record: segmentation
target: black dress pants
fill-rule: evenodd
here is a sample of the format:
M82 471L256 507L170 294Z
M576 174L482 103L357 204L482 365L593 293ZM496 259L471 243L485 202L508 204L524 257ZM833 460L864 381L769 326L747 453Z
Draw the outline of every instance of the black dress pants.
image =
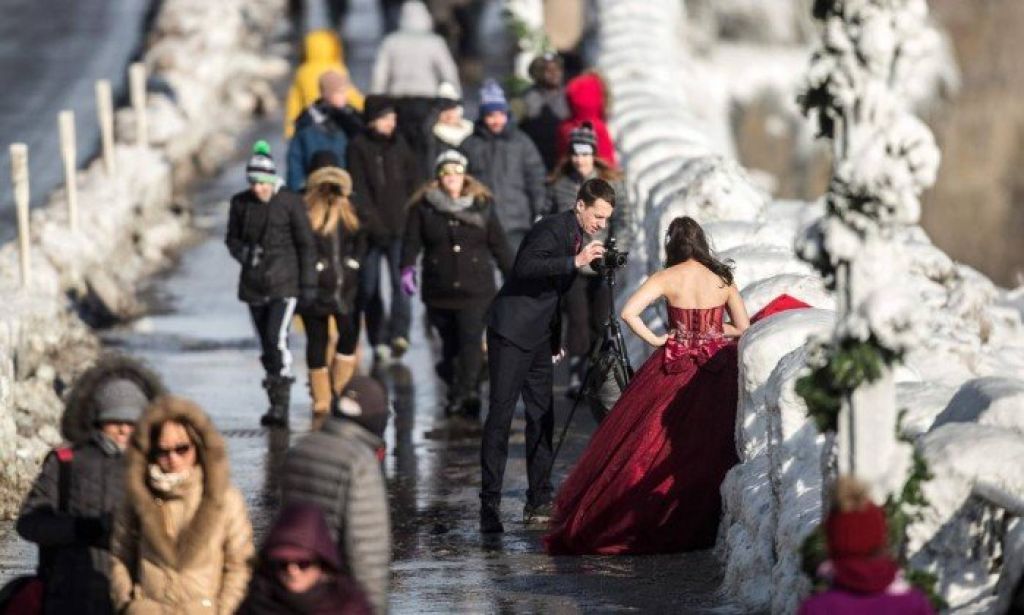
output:
M469 304L459 309L446 309L427 306L427 318L430 325L436 329L442 342L442 356L443 372L452 374L451 381L446 383L449 388L448 393L450 401L478 395L477 386L483 360L482 338L488 301L484 300Z
M512 421L516 404L521 394L524 400L526 425L525 436L528 482L527 503L534 506L549 503L552 498L552 488L548 474L552 458L552 439L554 423L553 400L553 367L550 340L546 339L533 349L523 349L488 328L487 335L490 382L489 411L485 422L481 443L482 483L480 497L484 502L493 503L500 501Z

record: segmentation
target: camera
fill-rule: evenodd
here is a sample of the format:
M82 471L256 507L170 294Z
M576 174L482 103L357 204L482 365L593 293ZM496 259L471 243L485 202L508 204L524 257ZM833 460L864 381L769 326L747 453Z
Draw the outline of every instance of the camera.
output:
M242 249L242 261L244 265L250 268L257 268L261 264L264 253L264 249L262 245L256 244L245 244Z
M615 237L609 237L604 245L605 251L602 257L592 260L590 265L593 270L598 273L605 271L613 271L621 268L626 265L628 258L628 251L621 251L617 249Z

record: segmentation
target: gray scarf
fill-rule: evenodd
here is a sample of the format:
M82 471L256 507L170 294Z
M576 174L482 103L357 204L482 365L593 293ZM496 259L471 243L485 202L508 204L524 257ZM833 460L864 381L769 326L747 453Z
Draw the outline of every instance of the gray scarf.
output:
M437 187L427 191L425 197L428 203L441 213L471 226L486 228L485 207L474 207L475 200L472 196L464 195L454 199Z

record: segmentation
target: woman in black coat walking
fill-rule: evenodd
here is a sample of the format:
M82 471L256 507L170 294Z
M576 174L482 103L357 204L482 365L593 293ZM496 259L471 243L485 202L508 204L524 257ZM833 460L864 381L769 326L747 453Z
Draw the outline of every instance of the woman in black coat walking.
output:
M355 304L358 288L360 261L366 253L366 237L355 209L349 198L352 191L352 179L346 171L336 166L326 166L315 171L309 176L304 201L313 231L316 250L317 289L315 299L299 310L307 336L306 356L315 428L327 416L333 396L339 395L355 371L359 324L355 317ZM329 324L333 318L338 336L335 348L329 349Z
M493 259L505 276L511 269L513 256L495 212L493 197L481 183L466 173L466 158L455 150L448 150L439 156L435 165L435 179L423 186L410 201L402 258L402 290L410 295L416 292L415 263L423 251L422 298L427 308L428 322L437 330L443 345L442 360L438 370L448 385L447 415L460 414L475 416L479 414L480 403L477 383L482 365L482 338L485 312L495 292Z

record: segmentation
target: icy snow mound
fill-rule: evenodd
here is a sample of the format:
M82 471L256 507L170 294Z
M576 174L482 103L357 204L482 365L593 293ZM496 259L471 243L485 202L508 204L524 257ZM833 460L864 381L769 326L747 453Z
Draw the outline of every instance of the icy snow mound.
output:
M792 613L809 587L798 567L798 546L820 518L823 438L807 418L803 402L794 392L794 382L806 372L805 342L810 335L827 335L832 331L835 299L812 270L794 255L794 240L824 213L822 202L771 201L757 178L734 162L729 114L730 102L768 87L790 101L794 75L805 69L807 58L762 47L764 71L755 47L714 46L722 36L792 43L806 38L800 7L786 2L786 11L775 11L775 4L741 1L680 3L674 0L599 0L601 36L598 66L607 79L614 106L610 124L637 210L636 246L620 291L630 294L645 276L662 267L665 230L675 216L690 215L703 225L716 252L734 262L736 279L751 314L781 294L788 294L816 308L776 315L752 327L740 343L740 402L737 415L737 446L742 462L731 470L722 486L724 513L717 548L726 568L721 592L750 610ZM1014 412L1024 388L1024 290L1007 293L937 249L920 227L909 227L896 237L892 263L910 272L897 290L916 299L913 311L926 335L894 375L899 406L906 409L902 433L921 438L921 449L933 452L942 445L970 458L983 456L984 448L965 435L973 429L992 430L1002 475L1021 465L1013 461L1022 423ZM1015 481L978 482L954 473L947 479L941 466L929 488L959 496L939 500L934 519L917 530L926 539L945 523L959 524L957 507L979 490L1005 505L1024 498L1024 486ZM932 54L915 74L915 83L902 84L909 101L923 101L956 78L949 55ZM933 561L950 571L946 596L956 608L964 606L968 593L956 585L995 561L959 562L951 549L929 551ZM1003 577L975 576L975 594L991 602L1005 599L1003 587L1024 569L1024 555L1007 557ZM646 349L631 339L630 354L642 359ZM948 544L969 551L962 532ZM1018 528L999 539L1024 541ZM771 22L755 17L768 12Z

